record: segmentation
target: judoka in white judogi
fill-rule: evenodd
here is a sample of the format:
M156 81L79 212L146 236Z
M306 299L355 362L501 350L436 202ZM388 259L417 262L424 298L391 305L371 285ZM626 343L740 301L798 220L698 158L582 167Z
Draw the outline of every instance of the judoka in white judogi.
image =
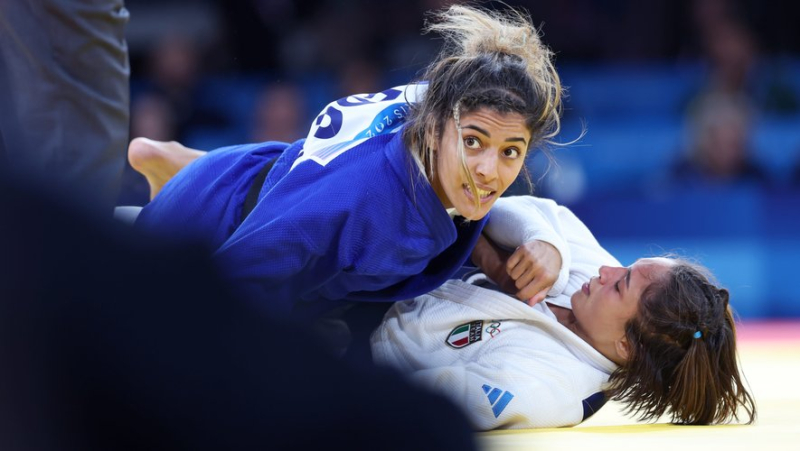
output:
M382 324L374 333L371 340L375 362L396 367L420 383L449 397L465 411L477 429L561 427L578 424L590 416L604 404L603 388L616 365L557 320L551 305L571 308L570 296L592 277L597 276L600 265L619 266L619 262L601 247L588 229L572 212L550 200L526 196L500 199L493 208L490 224L492 237L507 236L508 244L540 239L553 245L561 252L564 270L545 301L531 307L515 298L486 287L494 285L482 274L473 275L466 281L452 280L427 295L395 304L386 315ZM522 224L507 219L523 213L531 221Z

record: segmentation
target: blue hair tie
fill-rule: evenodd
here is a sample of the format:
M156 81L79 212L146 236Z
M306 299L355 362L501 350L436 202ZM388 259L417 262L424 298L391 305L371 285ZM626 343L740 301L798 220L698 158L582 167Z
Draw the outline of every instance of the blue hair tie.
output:
M693 337L696 339L698 339L702 337L702 332L699 330L693 334Z

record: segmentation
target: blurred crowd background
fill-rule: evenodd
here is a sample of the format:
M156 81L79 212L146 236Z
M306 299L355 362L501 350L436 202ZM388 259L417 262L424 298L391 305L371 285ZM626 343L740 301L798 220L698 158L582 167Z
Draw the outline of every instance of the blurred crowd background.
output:
M508 3L526 8L541 27L545 42L556 52L557 66L568 91L559 145L533 155L528 164L537 195L553 198L575 210L605 246L626 265L641 256L673 252L696 259L711 268L732 293L731 302L742 318L800 317L800 292L791 285L800 261L800 47L800 7L790 0L531 0ZM305 136L311 121L328 102L349 94L375 92L410 81L438 50L438 40L420 34L426 11L442 8L452 1L428 0L385 2L362 0L125 0L131 16L127 31L132 71L131 136L177 141L204 150L238 143L268 140L292 141ZM144 205L148 191L146 181L127 167L120 204ZM487 7L503 7L500 2L483 2ZM527 188L521 184L512 190L522 194Z

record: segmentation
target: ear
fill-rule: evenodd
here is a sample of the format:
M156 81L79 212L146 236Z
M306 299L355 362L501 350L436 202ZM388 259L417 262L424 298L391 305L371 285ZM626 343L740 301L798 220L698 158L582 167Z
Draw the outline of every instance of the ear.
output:
M619 339L615 341L615 350L619 358L623 361L627 361L629 357L630 353L630 346L628 342L627 337L624 336Z

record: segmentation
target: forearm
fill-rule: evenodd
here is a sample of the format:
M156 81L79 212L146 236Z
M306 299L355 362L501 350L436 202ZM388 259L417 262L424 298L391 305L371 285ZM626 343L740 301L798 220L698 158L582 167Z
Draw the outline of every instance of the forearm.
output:
M509 276L506 270L506 263L510 253L501 248L482 235L478 240L473 251L471 258L473 264L477 267L501 288L505 293L513 295L517 292L514 282Z
M552 245L561 256L561 266L558 272L558 277L547 295L553 296L561 293L566 285L569 277L569 271L571 264L571 254L567 238L559 218L559 206L552 201L528 196L518 196L498 199L492 210L491 217L485 229L485 233L492 241L505 248L513 250L522 245L536 241L541 241Z

